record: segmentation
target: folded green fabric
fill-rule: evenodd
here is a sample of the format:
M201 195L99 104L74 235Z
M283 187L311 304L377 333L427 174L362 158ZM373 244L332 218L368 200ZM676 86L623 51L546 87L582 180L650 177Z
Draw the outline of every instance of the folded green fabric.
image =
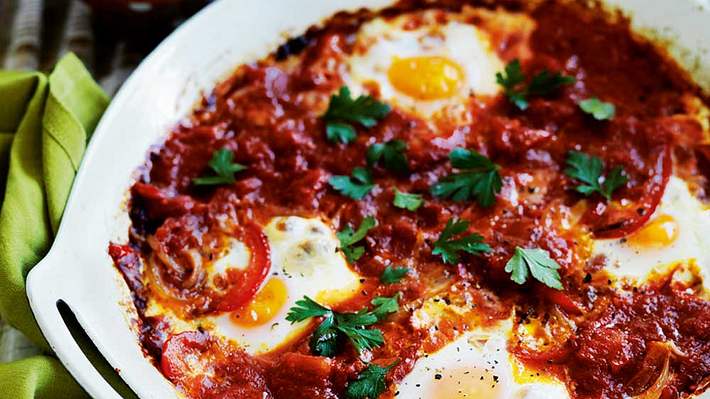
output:
M87 396L51 353L33 317L25 292L25 279L29 271L48 251L60 221L73 180L90 136L109 102L108 98L75 56L70 53L60 61L49 76L35 72L12 72L0 71L0 180L5 190L0 190L2 201L0 212L0 315L3 320L21 331L47 354L6 364L0 364L0 396L15 398L74 398Z
M36 356L34 357L0 365L0 392L8 398L38 398L42 399L71 398L86 398L84 391L77 385L69 374L56 359L46 356Z

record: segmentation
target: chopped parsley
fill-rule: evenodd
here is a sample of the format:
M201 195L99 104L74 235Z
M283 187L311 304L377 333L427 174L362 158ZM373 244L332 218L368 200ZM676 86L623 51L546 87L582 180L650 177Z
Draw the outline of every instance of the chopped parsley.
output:
M192 180L195 185L215 185L230 184L235 182L234 174L247 168L246 166L233 162L233 152L226 148L222 148L213 152L211 160L208 163L208 165L216 175L199 177Z
M522 71L520 63L517 58L505 66L504 72L496 72L496 80L499 85L503 86L506 95L510 101L521 109L526 109L528 105L523 91L516 91L516 88L525 82L525 77Z
M579 106L584 112L593 116L597 120L611 120L615 115L615 104L608 102L604 102L595 97L579 102Z
M618 188L626 184L628 180L621 166L615 166L605 177L601 176L605 165L599 157L576 151L570 151L567 156L566 163L568 167L565 170L565 174L583 183L575 187L576 191L586 196L589 196L596 192L604 196L607 200L611 200L613 192Z
M372 363L358 375L357 379L348 383L346 390L346 397L349 399L377 399L386 389L386 385L385 378L387 373L400 362L396 361L385 367L382 367Z
M337 232L337 237L340 241L340 250L342 251L349 263L354 263L363 255L365 250L363 246L352 246L363 239L366 235L368 231L376 226L377 222L371 215L362 220L361 224L355 232L350 226L345 227L342 231Z
M462 251L471 254L477 255L491 251L490 246L484 242L481 235L474 233L456 238L453 237L460 235L466 231L469 226L469 222L452 218L447 223L442 233L434 244L433 255L441 255L443 262L450 264L456 264L460 258L458 252Z
M410 269L406 267L400 267L388 265L382 273L380 277L380 281L384 284L393 284L398 282L407 275L410 271Z
M451 198L455 201L464 201L474 197L482 207L490 207L495 202L495 194L501 191L502 181L499 171L499 166L486 157L477 152L458 147L450 151L449 158L452 166L461 172L451 174L432 186L431 191L433 196L441 198Z
M312 299L304 295L303 299L296 301L296 306L290 308L286 318L289 321L293 323L304 320L309 318L326 316L333 313L330 309L323 306L312 300Z
M345 336L359 353L380 346L385 342L381 331L377 329L366 329L365 327L372 325L382 320L388 315L399 310L398 302L399 294L392 297L378 297L373 299L372 304L376 307L371 311L364 309L354 313L345 313L337 312L319 304L310 298L306 296L296 302L296 306L289 309L286 319L293 324L310 318L319 317L324 318L313 333L309 343L311 351L320 356L333 356L338 352L340 339Z
M505 71L496 73L496 82L503 87L506 97L516 106L521 110L525 110L529 105L528 98L532 96L544 96L553 92L563 85L571 84L575 82L575 78L570 76L563 75L558 72L553 73L549 71L544 70L533 76L529 83L525 84L526 78L522 70L521 65L519 60L516 59L505 66Z
M553 92L563 85L567 85L575 83L576 79L571 76L563 75L558 72L553 73L544 69L533 77L527 89L527 95L536 96L544 96Z
M335 316L331 310L325 316L321 323L313 333L309 342L309 346L312 352L320 356L330 357L336 355L338 348L339 332L335 325L336 321ZM304 297L304 301L306 299L310 300L310 298ZM295 302L298 306L299 301Z
M399 310L399 306L398 302L400 298L400 292L391 297L383 297L383 296L374 298L370 303L374 306L372 313L381 321L385 319L389 314L397 312Z
M352 176L345 176L339 175L331 176L329 180L329 184L343 195L344 195L355 200L359 200L365 197L375 186L375 185L370 172L366 169L361 167L355 167L352 172Z
M418 194L414 194L398 191L400 190L395 189L395 193L393 201L393 205L398 208L405 209L412 211L416 211L423 203L423 199L422 195Z
M511 273L511 280L519 284L524 284L531 273L533 278L550 287L559 290L563 289L559 273L557 271L560 267L558 263L549 257L549 252L538 248L530 249L525 249L517 246L514 254L505 266L505 272Z
M405 142L401 140L391 140L384 143L376 143L369 146L366 155L367 162L368 166L372 167L382 160L384 167L393 172L402 173L406 173L408 170L408 165L406 155L405 153L407 146Z
M339 142L345 144L352 142L356 137L356 130L352 123L357 123L367 128L375 126L377 122L385 117L390 111L390 107L386 104L378 101L368 95L362 95L354 99L351 97L351 93L348 87L344 86L340 88L339 93L331 96L329 107L323 117L326 123L326 135L328 140L332 142Z

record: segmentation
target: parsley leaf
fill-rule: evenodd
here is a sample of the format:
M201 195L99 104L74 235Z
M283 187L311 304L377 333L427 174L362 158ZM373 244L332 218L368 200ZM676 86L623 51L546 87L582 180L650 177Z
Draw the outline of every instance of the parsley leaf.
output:
M505 66L504 72L496 72L496 80L499 85L503 86L505 94L513 104L522 110L526 109L528 105L527 101L526 101L524 92L515 89L525 81L525 77L522 71L520 62L517 58Z
M600 158L576 151L570 151L567 156L566 163L569 167L565 169L565 174L586 184L577 186L576 190L581 193L588 196L597 191L601 191L601 187L599 180L602 174L603 167L603 163Z
M331 176L328 183L336 190L342 194L355 200L359 200L366 196L375 186L371 174L367 169L360 167L355 167L352 172L352 177L339 175Z
M395 195L393 201L393 205L398 208L405 209L412 211L416 211L423 203L423 199L422 195L418 194L413 194L399 191L398 189L395 189Z
M611 200L612 195L615 190L627 183L628 179L624 174L624 169L620 166L616 166L602 180L602 172L604 168L604 162L598 157L576 151L570 151L566 160L568 167L564 172L570 177L580 181L585 184L578 185L575 189L580 193L586 196L591 195L596 192L604 196L607 200Z
M386 389L385 377L390 370L400 362L396 361L386 367L382 367L372 363L358 375L357 379L348 383L346 391L346 395L348 399L377 399Z
M452 218L448 222L440 236L434 245L433 255L441 255L443 262L450 264L456 264L459 260L459 251L463 251L467 253L477 255L491 251L490 247L487 243L483 242L483 237L477 233L473 233L456 239L452 238L463 233L469 228L469 222Z
M430 188L433 196L446 198L450 197L455 201L465 201L473 196L482 207L490 207L495 202L495 194L501 191L502 181L499 171L499 166L477 152L458 147L450 151L449 158L453 167L463 171L452 174L444 178Z
M322 321L314 331L309 343L312 352L321 356L334 356L338 349L338 344L341 337L347 337L359 353L380 346L385 342L381 331L377 329L365 329L366 326L372 325L383 319L389 314L397 311L399 307L397 302L399 295L393 297L380 297L373 299L372 303L375 307L372 312L364 309L354 313L344 313L336 312L321 305L306 296L296 302L296 306L289 309L286 319L293 324L314 317L323 317Z
M323 320L313 333L309 341L309 345L312 352L320 356L331 357L337 355L339 340L339 334L338 330L335 326L335 315L331 311Z
M351 327L356 328L359 326L368 326L376 323L380 320L378 316L364 308L354 313L336 313L336 320L338 324L342 324L347 327Z
M213 152L212 158L208 163L208 165L217 176L205 176L192 179L195 185L213 185L230 184L235 182L234 173L244 170L246 166L233 162L233 152L226 148L222 148Z
M329 141L347 144L353 141L356 136L356 131L352 123L358 123L367 128L373 127L377 122L385 117L390 111L390 107L368 95L362 95L354 99L351 97L351 93L348 87L344 86L340 88L339 93L331 96L329 107L323 117L326 122L326 135Z
M544 96L553 92L563 85L571 84L575 82L575 78L570 76L563 75L558 72L553 73L549 71L544 70L533 76L529 84L525 86L525 77L519 60L515 59L505 66L504 72L500 72L496 73L496 82L503 87L506 97L516 106L521 110L525 110L529 106L528 99L529 96Z
M549 252L538 248L532 249L527 249L516 247L515 253L507 263L505 267L505 272L511 273L511 279L518 284L524 284L531 273L533 278L550 287L559 290L563 289L559 273L557 271L560 267L558 263L549 257Z
M623 167L619 166L615 166L607 175L602 185L602 193L607 199L611 199L613 192L618 188L624 185L628 182L628 178L624 173Z
M370 303L376 307L371 311L378 319L380 321L384 320L390 313L395 313L399 310L399 306L398 302L400 298L400 292L391 297L384 297L382 296L374 298Z
M331 314L331 310L319 304L305 295L302 299L295 302L296 306L290 308L285 319L293 323L305 320L309 318L325 316Z
M369 146L366 155L367 162L368 166L373 167L381 158L384 165L390 171L401 173L406 173L408 170L408 165L406 155L405 153L407 146L405 142L401 140L391 140L384 143L376 143Z
M614 103L604 102L595 97L579 102L579 106L584 112L593 116L597 120L608 120L612 119L615 115L615 108Z
M533 77L527 89L526 95L535 96L544 96L553 92L562 86L575 83L576 79L574 77L563 75L558 72L552 73L544 69Z
M334 142L338 141L345 144L352 142L356 137L356 131L354 127L346 123L332 122L328 122L326 125L326 135L329 141Z
M380 281L385 284L391 284L399 282L403 278L409 273L410 269L405 267L398 267L389 265L385 268L380 277Z
M337 238L340 240L340 250L342 251L349 263L355 263L364 253L364 247L361 246L351 247L356 243L362 240L366 236L367 232L376 226L377 222L372 216L365 217L356 231L355 231L349 226L345 227L342 231L336 233Z
M357 351L358 353L378 347L384 344L384 337L381 331L377 329L366 329L357 327L353 327L349 325L339 325L338 327L339 331L343 332Z
M296 301L296 306L289 309L286 319L293 324L313 317L324 317L324 319L314 332L309 342L311 350L315 353L322 356L331 356L335 355L338 344L338 332L335 326L335 315L333 311L319 304L305 295L301 300Z

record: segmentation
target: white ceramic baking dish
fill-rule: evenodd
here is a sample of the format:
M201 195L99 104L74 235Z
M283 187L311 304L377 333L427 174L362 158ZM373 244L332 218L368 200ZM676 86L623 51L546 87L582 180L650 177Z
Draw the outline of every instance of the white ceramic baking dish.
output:
M390 0L222 0L211 5L183 25L160 45L139 67L115 97L93 136L78 174L55 242L47 257L30 272L27 285L30 303L42 331L59 358L88 393L97 398L116 398L120 397L92 366L70 334L58 311L57 304L61 300L69 306L88 335L105 357L140 398L169 398L178 396L175 389L143 356L126 311L130 302L129 292L107 253L108 242L126 242L129 223L125 203L135 170L144 163L149 147L160 141L180 119L186 116L201 94L225 77L239 64L265 56L287 37L301 32L338 11L363 7L378 8L394 2ZM689 69L706 90L710 90L710 5L708 0L607 0L607 4L620 7L628 12L640 32L651 32L673 43L671 50Z

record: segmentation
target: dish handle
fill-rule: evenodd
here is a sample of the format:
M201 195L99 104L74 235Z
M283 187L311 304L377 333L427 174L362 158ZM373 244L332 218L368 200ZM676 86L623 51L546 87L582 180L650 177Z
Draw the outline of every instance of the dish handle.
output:
M121 397L96 369L86 356L72 335L60 312L58 305L62 301L72 310L72 291L76 292L73 284L67 284L66 271L56 267L56 261L49 261L55 251L51 251L48 255L29 272L26 283L28 299L36 320L51 348L58 356L62 363L87 392L91 397L121 399Z

